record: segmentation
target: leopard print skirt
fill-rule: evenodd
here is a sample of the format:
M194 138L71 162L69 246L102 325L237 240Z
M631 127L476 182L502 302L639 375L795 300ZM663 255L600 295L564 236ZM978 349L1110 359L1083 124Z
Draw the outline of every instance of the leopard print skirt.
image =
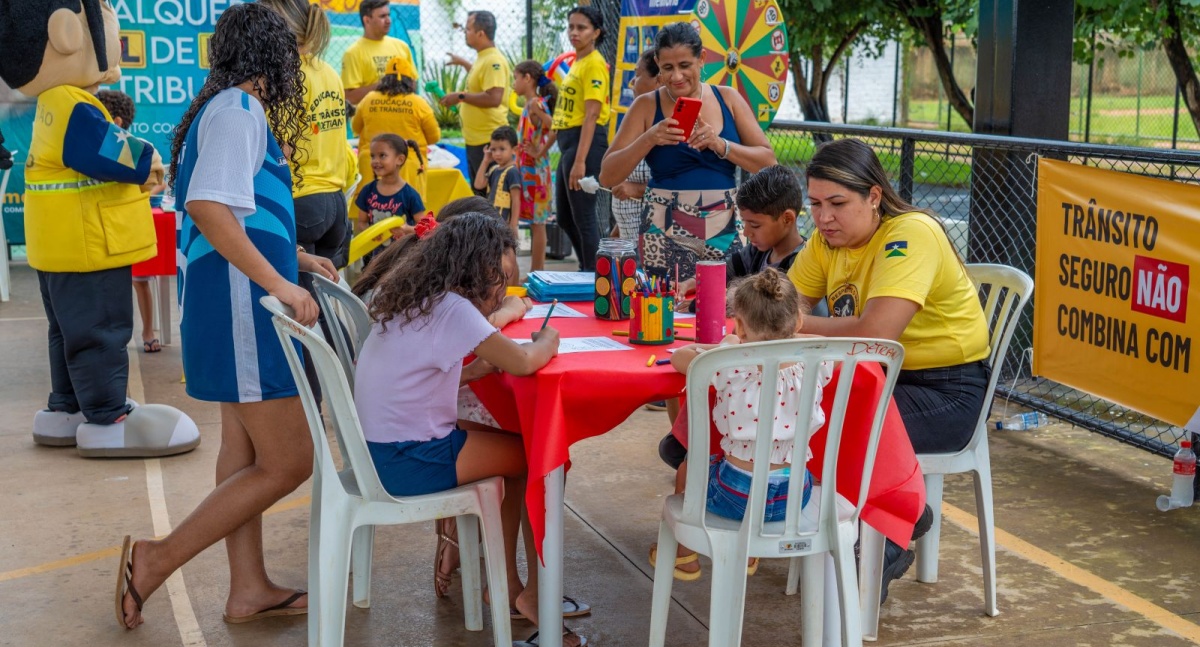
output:
M650 188L646 191L644 199L647 205L643 212L639 248L643 268L648 274L674 279L677 266L680 281L694 277L696 262L708 260L724 260L740 250L745 243L742 236L742 223L735 204L736 189L722 190L694 190L680 191Z

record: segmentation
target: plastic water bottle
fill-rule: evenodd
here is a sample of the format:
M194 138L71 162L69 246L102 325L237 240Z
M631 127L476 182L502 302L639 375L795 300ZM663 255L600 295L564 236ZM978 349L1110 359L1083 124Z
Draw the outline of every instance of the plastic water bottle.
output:
M1001 421L996 422L996 429L1020 431L1032 429L1047 425L1049 422L1047 414L1039 412L1030 412L1011 416Z
M1173 467L1173 484L1170 499L1171 507L1187 507L1192 505L1194 496L1193 484L1196 473L1197 458L1192 448L1190 440L1181 440L1180 448L1174 456Z

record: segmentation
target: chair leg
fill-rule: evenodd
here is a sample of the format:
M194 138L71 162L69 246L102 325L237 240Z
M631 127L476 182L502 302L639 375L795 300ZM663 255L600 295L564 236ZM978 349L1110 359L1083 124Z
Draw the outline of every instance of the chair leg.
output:
M940 544L941 511L943 491L943 474L926 474L924 478L927 498L927 502L933 513L933 520L931 528L922 538L917 541L917 580L924 583L935 583L938 579L938 564Z
M862 619L863 640L875 641L877 637L879 620L883 562L886 539L881 533L866 523L861 523L859 574L860 604Z
M354 606L365 609L370 607L371 575L375 526L367 524L356 529L353 536L351 554L351 565Z
M308 584L309 589L307 623L308 645L319 645L320 618L323 607L319 593L323 581L320 566L321 562L320 558L322 546L321 538L322 516L322 488L321 469L314 469L312 489L312 502L310 508L309 546L308 565Z
M352 530L347 520L339 515L329 515L320 526L319 559L320 574L317 595L319 601L318 640L315 644L325 647L341 647L344 643L346 605L352 538Z
M785 590L785 595L794 595L797 593L800 579L801 557L794 557L789 560L789 567L787 580L787 584Z
M678 545L670 529L665 522L660 522L657 547L657 553L652 596L651 619L649 642L650 647L664 647L673 581L674 565L674 557Z
M478 518L473 515L461 515L456 517L460 555L463 603L466 629L470 631L483 631L482 599L482 587L480 567ZM493 606L507 607L507 595L504 599L496 598L492 599Z
M841 644L845 647L862 647L862 632L857 575L855 568L853 555L854 533L852 529L838 531L838 545L832 554L837 582L837 598L840 608Z
M802 647L822 647L824 620L823 615L826 593L824 589L827 553L817 553L797 558L800 562L802 641Z
M712 587L710 596L709 647L740 647L745 605L745 595L747 582L746 565L748 558L746 547L739 544L738 538L734 536L731 541L724 541L724 537L713 537L712 550Z
M512 645L511 619L508 604L507 571L500 508L503 495L499 488L489 488L481 493L481 508L479 520L482 530L483 541L482 545L487 575L488 586L493 602L490 606L493 629L493 644L503 646Z
M997 599L996 580L995 529L992 490L992 480L990 468L990 460L986 444L981 442L974 480L979 528L979 534L984 584L985 613L993 617L999 614Z

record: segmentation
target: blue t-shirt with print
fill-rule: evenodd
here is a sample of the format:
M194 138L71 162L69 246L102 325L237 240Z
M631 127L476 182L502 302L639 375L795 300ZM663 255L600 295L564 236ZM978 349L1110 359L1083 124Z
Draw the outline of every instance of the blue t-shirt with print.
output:
M364 187L357 198L356 205L360 210L367 213L371 224L378 222L393 216L404 216L408 225L414 226L419 219L425 212L425 207L421 196L411 184L406 184L397 192L393 194L382 194L378 188L378 180L369 183Z

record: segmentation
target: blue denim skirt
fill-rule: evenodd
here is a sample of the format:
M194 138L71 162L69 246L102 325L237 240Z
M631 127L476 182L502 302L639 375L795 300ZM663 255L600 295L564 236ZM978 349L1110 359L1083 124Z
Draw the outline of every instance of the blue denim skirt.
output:
M735 520L741 520L744 516L747 505L752 475L722 459L714 456L710 459L709 474L709 482L706 506L708 512ZM765 522L783 521L786 514L787 496L790 473L790 467L774 471L769 475L765 513ZM810 474L805 468L802 507L808 504L813 482Z
M443 438L426 441L410 441L390 443L366 443L382 485L387 492L394 496L415 496L448 490L458 486L456 467L457 457L467 438L467 432L457 428Z

